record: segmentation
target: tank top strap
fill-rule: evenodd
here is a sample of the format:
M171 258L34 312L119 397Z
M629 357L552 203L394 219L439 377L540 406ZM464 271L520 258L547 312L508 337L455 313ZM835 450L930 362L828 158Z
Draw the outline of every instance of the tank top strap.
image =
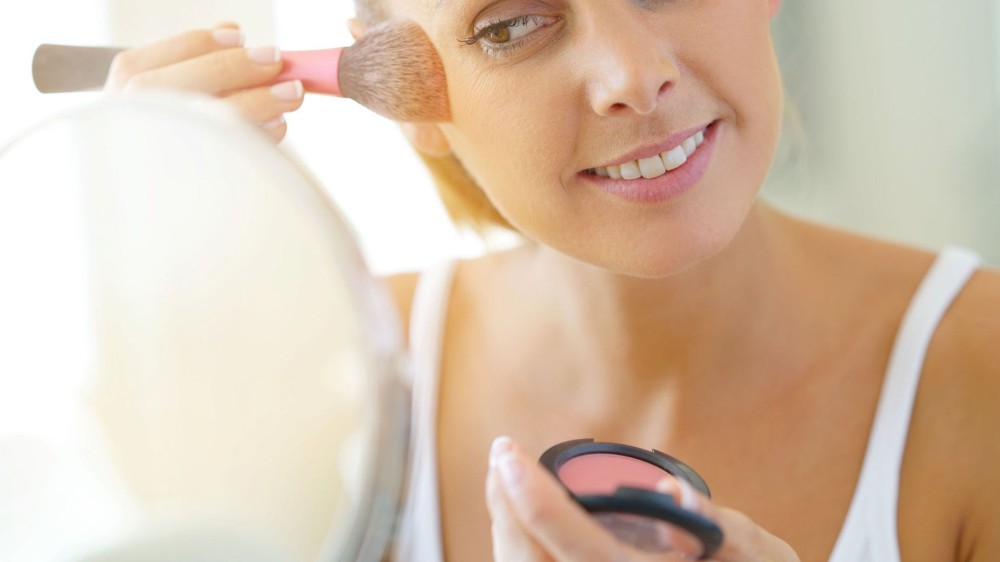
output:
M415 377L419 374L432 376L436 381L444 335L444 331L449 299L456 263L452 261L446 261L434 265L422 273L418 279L413 301L409 326L409 344L411 360Z
M897 513L900 471L914 403L926 353L939 322L980 263L979 257L965 248L949 247L941 251L919 286L901 322L891 354L883 384L858 483L846 520L831 556L830 562L856 562L862 560L885 562L898 562L900 558L897 534Z
M436 449L438 395L439 377L449 299L456 263L449 261L435 265L421 274L418 280L411 311L409 334L409 349L412 396L411 415L411 452L406 495L399 522L391 559L395 562L438 562L444 559L441 538Z

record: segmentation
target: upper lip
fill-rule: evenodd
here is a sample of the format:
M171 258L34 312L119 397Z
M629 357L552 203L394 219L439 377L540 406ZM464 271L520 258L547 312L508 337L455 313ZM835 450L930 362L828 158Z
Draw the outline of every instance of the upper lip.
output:
M652 157L673 149L681 144L683 141L709 126L713 122L709 122L699 126L684 130L678 131L669 135L662 141L653 145L648 145L625 154L608 163L596 167L608 167Z

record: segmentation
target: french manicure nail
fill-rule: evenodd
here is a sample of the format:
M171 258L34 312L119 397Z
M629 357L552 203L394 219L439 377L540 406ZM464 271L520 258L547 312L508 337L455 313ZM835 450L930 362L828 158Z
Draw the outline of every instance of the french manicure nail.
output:
M676 489L676 480L672 477L665 477L658 481L655 487L656 491L664 494L673 495L670 493Z
M500 436L495 438L491 446L489 457L489 465L491 469L496 467L497 460L501 454L510 450L511 448L511 439L507 436Z
M243 45L245 38L243 32L237 29L232 29L225 28L221 29L218 29L212 32L214 40L220 45L230 47L235 47Z
M295 101L303 97L304 93L303 83L299 80L294 80L277 84L271 87L272 94L277 100L290 102Z
M680 503L682 508L689 510L696 510L698 503L697 493L695 489L685 481L682 479L678 479L678 484L680 491Z
M497 461L497 465L501 476L508 491L515 491L519 489L523 480L524 471L516 455L513 451L509 450L499 454Z
M287 123L283 115L281 115L276 118L261 123L261 126L266 129L276 129Z
M259 64L273 64L281 61L281 54L279 48L272 46L267 46L265 47L256 47L247 49L247 56L253 61Z

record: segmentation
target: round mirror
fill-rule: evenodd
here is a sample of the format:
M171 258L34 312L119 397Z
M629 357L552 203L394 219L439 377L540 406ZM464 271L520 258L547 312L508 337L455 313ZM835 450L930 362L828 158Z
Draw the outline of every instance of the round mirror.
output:
M177 96L106 100L45 122L0 149L0 476L0 560L136 560L349 561L382 559L395 517L406 457L408 412L397 323L387 296L367 271L345 222L315 182L253 127L220 110L213 101Z

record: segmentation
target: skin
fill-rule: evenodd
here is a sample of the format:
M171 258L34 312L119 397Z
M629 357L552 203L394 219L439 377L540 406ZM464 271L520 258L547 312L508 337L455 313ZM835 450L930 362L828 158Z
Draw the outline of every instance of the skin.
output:
M552 444L584 436L666 450L696 468L712 486L715 508L731 510L740 526L723 524L730 545L743 551L757 548L736 537L778 537L792 546L801 560L827 560L845 516L854 490L890 350L900 318L933 256L774 215L772 219L787 229L781 261L803 267L781 271L779 294L756 293L739 308L702 312L726 317L736 328L705 330L701 336L724 342L701 368L689 352L689 370L642 375L651 365L670 366L655 349L641 349L639 333L657 326L597 328L601 321L616 321L599 307L589 308L587 299L601 299L600 293L587 293L574 303L560 302L561 280L532 268L539 259L533 247L461 264L449 305L438 420L439 461L444 543L447 560L489 559L491 546L515 545L579 541L603 536L590 521L566 533L550 527L579 510L548 495L514 494L516 526L497 524L505 504L474 501L489 473L485 465L490 441L498 435L512 435L534 485L549 477L523 458L536 459ZM991 560L997 555L997 511L987 499L1000 490L992 465L1000 456L994 429L999 421L993 401L1000 391L1000 357L988 342L1000 336L1000 274L980 270L942 321L926 359L901 475L899 533L904 560ZM496 551L499 560L576 560L530 549ZM412 277L393 279L402 313L408 311ZM626 550L594 560L636 559ZM620 344L633 334L628 346L607 344L609 334ZM758 310L756 297L770 301ZM769 559L732 557L719 560Z
M774 154L782 99L768 27L779 0L600 1L574 0L392 0L388 6L395 17L414 19L427 31L445 63L454 119L448 124L402 124L415 147L431 155L456 153L499 210L527 239L519 248L460 263L449 303L442 368L437 441L444 550L448 560L671 560L670 556L644 556L617 542L563 496L533 460L554 443L583 436L665 450L699 470L714 490L711 502L666 481L661 490L719 522L728 537L716 560L826 560L833 547L853 494L891 346L901 317L934 255L797 220L761 203L756 196ZM998 481L1000 409L993 404L1000 393L1000 274L983 269L975 274L940 324L925 362L901 475L898 531L904 561L1000 560ZM154 85L175 85L217 94L260 123L298 106L276 102L267 85L279 67L251 63L243 47L217 45L207 29L136 49L116 63L108 91L127 91ZM709 168L694 190L674 202L639 204L616 199L582 181L579 173L683 129L718 119L720 135ZM529 45L499 60L478 46L459 43L482 20L506 19L523 15L551 16L559 23L534 31ZM403 321L408 320L416 276L390 278Z
M521 249L460 265L449 307L438 424L441 499L446 559L487 559L487 528L497 560L656 560L623 547L561 496L533 462L552 443L587 436L666 450L698 467L714 489L716 501L698 500L697 508L720 521L728 538L718 560L825 560L833 547L852 497L896 328L933 255L802 222L781 214L755 198L775 151L782 99L768 26L779 2L600 2L507 0L499 2L390 2L396 16L415 20L427 30L445 63L454 120L446 125L406 125L412 143L431 155L453 150L500 211L529 240ZM940 342L929 355L902 474L899 534L905 560L987 560L997 552L996 538L982 530L996 524L996 509L976 505L977 489L997 490L997 480L983 468L969 466L958 483L948 468L956 458L998 458L987 428L998 421L987 405L961 424L929 396L952 395L951 409L966 409L979 391L996 388L997 354L980 347L970 357ZM580 181L579 173L677 131L716 119L722 132L710 168L694 191L673 203L646 205L616 200ZM997 274L979 273L943 323L937 340L957 343L977 332L1000 333L984 311L999 307ZM538 35L514 55L500 59L454 40L485 22L523 15L553 16L561 22L532 32ZM521 486L505 485L496 468L482 468L488 442L498 435L512 435L516 443L502 456L519 469ZM404 319L414 278L393 279ZM477 488L471 475L487 476L486 505L471 503ZM979 435L972 446L956 446L950 435Z
M650 8L622 9L618 3L528 2L496 2L479 20L503 19L528 14L559 16L563 20L526 37L538 36L526 47L498 61L456 41L486 2L445 2L424 22L441 50L449 79L454 121L437 128L497 208L528 238L597 267L633 276L665 278L715 254L733 238L751 207L777 142L782 92L766 23L777 4L747 3L652 2ZM721 118L728 149L720 153L702 187L682 204L650 206L620 203L588 186L578 175L582 170L605 164L634 149L661 141L671 132L705 125ZM628 41L612 30L629 29ZM670 241L670 251L664 251L664 241Z
M113 61L104 89L105 93L113 95L158 88L176 88L194 91L223 99L249 120L260 125L263 130L277 142L284 138L288 127L282 115L300 108L304 98L301 94L294 95L295 88L292 83L272 84L282 68L280 61L267 60L260 62L253 60L252 55L266 55L267 47L250 50L243 46L243 38L237 34L239 27L236 23L224 23L211 30L192 30L120 53ZM222 41L215 34L222 30Z

